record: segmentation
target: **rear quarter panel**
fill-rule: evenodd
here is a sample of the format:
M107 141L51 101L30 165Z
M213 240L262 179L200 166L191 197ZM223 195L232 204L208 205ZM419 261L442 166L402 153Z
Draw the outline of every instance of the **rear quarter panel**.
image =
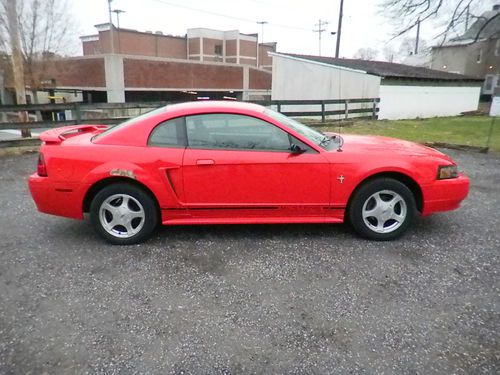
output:
M105 179L128 179L139 182L150 190L158 201L160 207L178 207L182 198L182 181L180 170L184 149L178 149L130 146L101 145L80 139L77 141L65 142L61 145L44 145L41 150L46 160L48 172L54 186L64 189L73 189L75 193L74 199L78 200L78 204L83 208L83 201L86 193L94 184ZM166 170L169 170L169 179L167 179ZM176 191L172 190L172 185L177 187Z

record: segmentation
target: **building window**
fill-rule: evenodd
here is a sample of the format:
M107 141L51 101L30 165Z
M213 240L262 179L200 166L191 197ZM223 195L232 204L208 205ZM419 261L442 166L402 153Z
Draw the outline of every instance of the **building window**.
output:
M476 61L477 63L481 63L482 59L482 49L479 49L478 53L477 54Z
M215 45L214 48L214 54L220 56L222 56L223 52L222 45Z
M500 40L499 38L496 42L495 49L495 56L500 56Z

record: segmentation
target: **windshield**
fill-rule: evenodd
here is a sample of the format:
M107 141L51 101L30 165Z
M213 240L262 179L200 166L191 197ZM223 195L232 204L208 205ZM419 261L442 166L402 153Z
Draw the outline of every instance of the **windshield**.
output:
M165 106L147 112L135 117L129 119L116 125L112 126L111 125L108 129L94 137L94 138L98 138L103 135L107 134L121 128L132 125L143 120L148 117L153 116L159 113L166 111L167 106Z
M303 136L315 144L321 147L326 150L330 150L333 139L320 132L313 129L299 122L280 113L270 109L266 109L263 114L265 114L290 128Z

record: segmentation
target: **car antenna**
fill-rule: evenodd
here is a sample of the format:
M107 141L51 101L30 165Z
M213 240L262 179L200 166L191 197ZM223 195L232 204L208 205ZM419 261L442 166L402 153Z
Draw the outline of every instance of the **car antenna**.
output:
M342 136L341 135L342 128L341 121L343 120L339 120L338 125L339 123L338 130L338 135L339 141L338 145L337 152L342 152L343 140ZM342 92L341 87L342 83L341 78L342 69L339 67L338 66L339 76L339 99L341 99L341 94ZM347 101L346 104L347 106Z

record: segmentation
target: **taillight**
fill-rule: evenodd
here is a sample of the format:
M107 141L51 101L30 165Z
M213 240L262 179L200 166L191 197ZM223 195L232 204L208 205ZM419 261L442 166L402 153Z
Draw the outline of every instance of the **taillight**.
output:
M46 177L48 176L45 162L43 155L40 152L37 165L37 174L42 177Z

